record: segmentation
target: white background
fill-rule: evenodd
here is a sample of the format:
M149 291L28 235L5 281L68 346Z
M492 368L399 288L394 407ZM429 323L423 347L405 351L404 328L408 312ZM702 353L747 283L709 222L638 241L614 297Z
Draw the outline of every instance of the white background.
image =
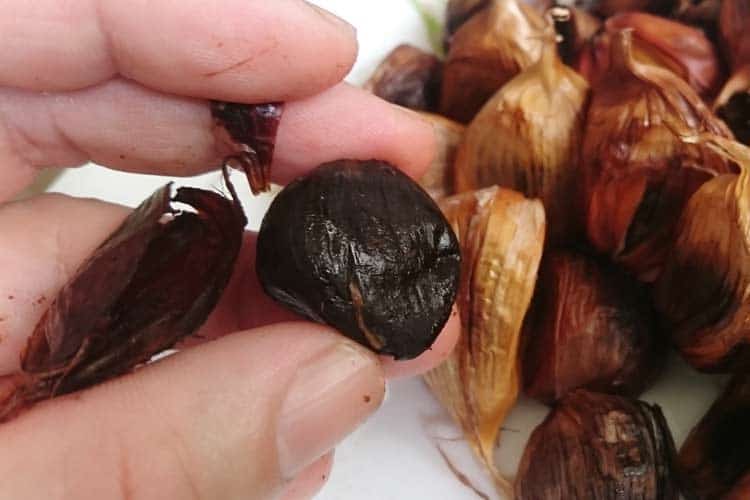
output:
M458 481L437 452L436 443L440 442L456 465L486 493L495 495L462 442L446 441L459 435L419 379L390 382L387 399L380 411L337 449L334 473L318 498L326 500L387 500L392 499L473 500L478 497ZM379 60L397 44L407 41L424 48L429 47L420 19L409 0L318 0L314 2L338 14L357 28L361 55L347 80L360 85L365 80ZM720 379L700 376L673 358L667 376L642 399L661 404L679 444L715 396ZM134 206L165 182L165 178L120 173L94 166L66 171L49 189L79 196L95 197ZM513 474L525 442L534 426L544 417L546 410L537 404L523 399L506 422L497 455L498 462L508 474ZM270 197L251 198L248 194L244 201L252 227L257 227ZM220 177L214 173L191 179L181 179L180 183L204 186L221 186ZM423 0L439 14L445 0ZM249 193L244 185L238 185L239 192ZM234 176L239 184L242 176Z

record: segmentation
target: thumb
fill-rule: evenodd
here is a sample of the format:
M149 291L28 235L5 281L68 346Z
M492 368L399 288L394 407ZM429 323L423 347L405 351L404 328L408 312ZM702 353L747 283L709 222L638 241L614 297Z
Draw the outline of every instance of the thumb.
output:
M274 497L301 471L324 455L377 408L383 399L384 381L382 370L374 355L323 326L300 322L278 324L235 334L177 354L129 375L83 392L43 403L0 427L0 478L0 498L44 499L49 498L207 499L264 498Z

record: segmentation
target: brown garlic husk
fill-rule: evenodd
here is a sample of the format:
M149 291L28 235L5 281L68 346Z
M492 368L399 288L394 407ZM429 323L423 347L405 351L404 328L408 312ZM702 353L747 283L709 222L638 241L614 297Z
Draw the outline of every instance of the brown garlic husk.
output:
M734 72L746 65L750 64L750 0L722 0L719 21L719 30L720 38L725 57Z
M456 348L446 361L425 375L426 383L462 429L466 438L483 464L487 467L501 488L510 488L494 466L493 451L501 425L515 403L520 387L519 347L523 321L533 294L544 241L545 221L543 205L538 201L527 199L518 192L496 187L460 194L441 201L440 205L459 239L462 255L461 281L457 303L462 329Z
M491 0L449 0L446 7L445 20L446 43L449 44L451 38L460 27L473 16L490 5Z
M674 246L662 274L655 287L655 303L672 335L673 342L684 358L697 369L709 372L734 372L750 370L750 303L747 299L750 288L750 188L748 184L750 164L750 149L737 142L720 137L704 136L685 139L714 149L725 158L740 165L741 173L717 176L703 185L693 195L685 207L676 230Z
M365 83L364 88L379 97L389 102L414 110L432 112L436 111L438 106L442 73L442 62L434 55L407 44L402 44L391 51L376 69L369 81Z
M570 499L613 500L677 500L678 492L672 472L675 452L673 440L665 419L659 407L633 399L578 390L565 397L533 432L527 444L520 464L515 486L515 500L566 500Z
M436 200L442 199L455 193L454 169L457 150L464 137L466 127L463 125L438 115L426 113L420 113L421 117L432 125L436 139L436 153L431 165L427 171L419 181L420 185Z
M732 131L737 140L747 145L750 145L750 64L741 68L728 80L714 103L714 110L718 117L722 119Z
M605 21L603 31L595 36L583 53L576 67L592 85L596 85L609 71L609 58L611 41L621 30L632 30L632 57L638 61L663 67L672 71L689 83L698 94L705 98L712 97L716 94L724 79L718 52L702 30L673 20L641 12L628 12L615 15Z
M730 162L702 144L687 144L680 139L677 131L696 134L706 132L731 137L731 133L723 122L714 116L690 86L671 71L634 59L632 51L632 31L621 31L612 41L611 70L593 89L588 111L582 149L584 195L586 206L586 226L589 240L597 250L607 254L646 281L654 281L659 275L665 258L671 247L675 226L687 200L703 183L717 175L733 171Z
M637 396L652 384L663 368L666 357L667 345L657 328L657 323L648 293L641 284L611 264L571 251L555 251L545 254L541 267L534 299L526 319L524 335L527 344L523 361L524 386L526 394L549 404L558 400L574 389L583 388L597 392Z
M725 495L730 492L737 498L747 499L749 496L738 496L740 492L750 493L750 418L750 374L736 375L697 425L693 428L679 452L678 464L683 486L683 494L690 500L705 500L733 498Z
M516 75L533 64L540 55L544 22L541 16L532 8L515 0L492 0L489 6L463 24L453 36L445 63L440 104L441 114L462 123L468 123L491 96L504 84Z
M553 41L548 41L539 61L502 87L482 109L469 126L456 158L456 191L461 192L497 185L517 190L530 197L541 199L548 215L548 243L556 246L581 235L582 220L578 189L580 181L579 152L588 87L583 78L560 61Z

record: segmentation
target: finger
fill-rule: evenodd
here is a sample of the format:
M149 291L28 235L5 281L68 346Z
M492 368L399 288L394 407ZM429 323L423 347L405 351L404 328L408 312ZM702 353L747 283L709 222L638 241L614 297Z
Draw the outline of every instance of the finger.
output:
M246 102L288 100L314 94L341 81L355 60L357 47L353 28L338 18L301 0L227 0L209 3L201 0L154 2L147 0L87 0L75 2L10 0L4 2L0 23L5 40L0 49L0 85L44 91L75 90L99 84L119 75L164 92L197 97Z
M330 452L309 466L303 471L289 484L284 489L281 500L308 500L313 498L323 487L326 483L330 475L333 462L334 452Z
M0 187L0 201L28 184L37 168L81 165L88 161L123 170L168 175L191 175L217 168L225 152L217 150L209 109L205 102L161 94L132 83L115 81L94 88L59 94L44 94L0 88L0 156L0 172L5 180ZM319 95L287 104L280 125L272 175L275 182L284 183L321 163L343 158L366 159L379 158L390 162L416 177L425 172L433 157L435 141L431 127L416 115L391 105L359 89L341 84Z
M382 403L385 382L376 357L325 327L307 323L286 323L237 334L174 355L135 373L77 394L44 402L0 427L0 470L5 481L0 482L0 498L152 498L167 499L200 498L269 498L280 493L283 485L332 449Z

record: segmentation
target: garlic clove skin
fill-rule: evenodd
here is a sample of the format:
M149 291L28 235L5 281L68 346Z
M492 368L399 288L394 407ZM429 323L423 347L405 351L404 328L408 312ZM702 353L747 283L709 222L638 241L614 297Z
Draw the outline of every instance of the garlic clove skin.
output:
M736 498L746 499L750 489L750 428L746 425L750 417L750 375L742 374L734 377L700 421L691 431L679 452L678 463L686 497L692 500L702 500ZM745 496L740 495L744 491Z
M446 361L425 375L428 386L462 429L476 454L502 488L507 486L494 466L493 449L502 423L516 401L520 386L519 357L522 323L532 297L543 247L545 226L544 209L539 201L527 199L517 192L496 187L464 193L442 200L440 205L458 237L462 253L461 284L456 302L461 320L462 330L457 346Z
M750 145L750 64L741 68L728 80L714 103L713 109L716 113L729 127L737 140L747 145Z
M440 103L440 113L460 123L468 123L491 96L505 83L537 60L541 51L544 22L540 15L532 8L513 0L492 0L491 4L461 26L452 38L445 63Z
M583 53L577 67L593 86L608 74L609 68L609 60L610 46L614 37L622 30L632 30L632 57L644 63L660 66L672 71L690 84L699 95L708 98L716 94L724 78L717 50L701 29L658 16L640 12L625 12L611 17L605 21L603 32L595 36Z
M746 298L750 285L750 151L745 145L720 137L704 135L689 140L706 145L741 166L741 174L721 175L704 184L693 195L685 207L676 230L676 239L663 273L656 284L654 295L655 304L672 334L673 342L684 358L698 370L709 372L734 372L750 370L750 330L746 327L750 318L750 305Z
M437 142L435 158L428 170L419 181L420 185L436 200L455 194L454 183L454 176L455 160L458 148L464 137L466 126L438 115L427 113L420 113L421 117L432 125Z
M554 43L548 42L538 62L503 86L482 109L469 126L457 153L455 179L456 191L461 192L497 185L521 191L527 196L541 199L549 216L548 244L557 245L577 238L582 232L582 210L578 188L580 183L579 152L588 87L583 78L560 61Z
M586 228L590 243L599 251L607 254L645 281L654 281L658 276L671 245L676 224L683 207L691 195L706 181L717 175L734 171L731 163L703 145L683 142L678 134L697 134L708 132L730 138L731 133L723 122L715 117L689 85L669 70L636 60L632 50L632 31L626 30L619 33L613 40L611 56L611 70L593 89L587 116L582 149L583 181L586 210Z
M674 444L663 414L658 406L626 398L578 390L565 397L533 432L524 451L515 484L515 500L619 499L640 500L678 500L678 491L671 471L674 458Z
M561 398L574 389L583 388L598 392L636 397L652 384L663 368L667 353L667 345L657 328L656 319L646 291L643 286L611 264L571 251L554 251L546 254L541 267L534 299L526 319L524 335L527 346L523 360L525 394L549 404Z
M389 53L376 69L372 76L364 85L364 89L389 102L411 109L419 111L437 111L442 73L442 63L437 57L420 49L403 43Z

